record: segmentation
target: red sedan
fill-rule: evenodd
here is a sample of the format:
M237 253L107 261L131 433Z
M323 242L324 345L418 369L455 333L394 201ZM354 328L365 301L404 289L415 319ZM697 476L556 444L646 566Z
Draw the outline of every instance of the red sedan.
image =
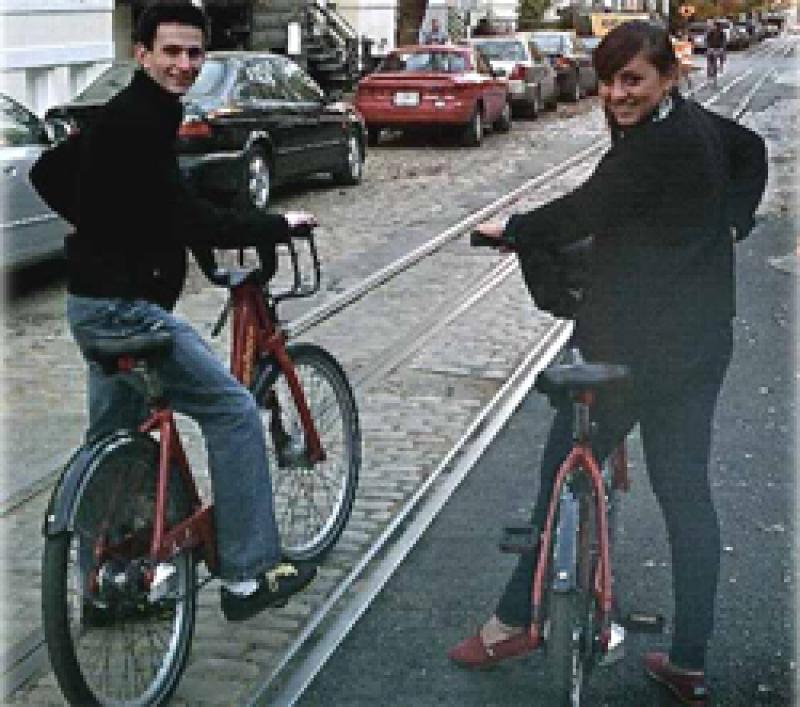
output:
M417 126L452 126L460 130L463 142L468 145L479 145L482 139L485 125L490 124L498 131L508 131L511 126L511 110L508 82L494 73L489 62L477 48L470 46L423 45L398 48L390 53L374 73L360 80L354 103L367 124L368 138L371 144L376 144L382 127L405 128Z

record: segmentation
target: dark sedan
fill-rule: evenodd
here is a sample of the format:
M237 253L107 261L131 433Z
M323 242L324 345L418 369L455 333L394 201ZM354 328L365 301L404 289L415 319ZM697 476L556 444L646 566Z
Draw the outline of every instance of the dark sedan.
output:
M30 111L6 95L0 93L0 204L3 216L0 231L2 238L2 270L10 270L25 266L60 253L63 249L64 236L70 231L69 226L52 212L41 200L30 183L29 174L31 166L50 145L43 123Z
M265 53L241 52L211 52L196 82L184 98L185 111L177 142L181 169L200 194L213 199L245 201L263 209L268 205L273 185L292 181L314 173L330 173L338 183L355 184L361 182L366 142L363 120L348 104L327 96L303 70L286 57ZM86 129L97 114L97 109L128 84L135 68L133 62L118 62L112 66L69 103L47 110L46 119L58 133Z

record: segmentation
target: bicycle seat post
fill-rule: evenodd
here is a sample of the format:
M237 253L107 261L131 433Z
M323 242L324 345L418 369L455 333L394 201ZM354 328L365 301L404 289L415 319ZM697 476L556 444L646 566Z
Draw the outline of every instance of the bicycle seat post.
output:
M589 390L579 390L574 392L573 397L573 409L574 413L573 424L573 433L574 441L580 444L588 444L590 440L592 430L591 409L593 405L595 396L593 391Z

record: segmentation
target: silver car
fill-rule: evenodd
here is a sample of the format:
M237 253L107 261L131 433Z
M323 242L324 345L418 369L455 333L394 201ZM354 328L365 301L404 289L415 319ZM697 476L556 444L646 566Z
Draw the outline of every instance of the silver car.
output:
M4 270L17 268L57 254L63 251L63 239L70 229L69 225L53 213L40 199L29 181L29 172L32 165L40 155L50 144L43 122L21 105L4 94L0 94L0 168L2 172L2 191L0 197L2 208L2 266Z
M541 110L555 107L558 96L556 73L533 42L522 36L476 37L469 42L480 50L490 62L493 70L507 78L513 107L516 112L527 117L535 118Z

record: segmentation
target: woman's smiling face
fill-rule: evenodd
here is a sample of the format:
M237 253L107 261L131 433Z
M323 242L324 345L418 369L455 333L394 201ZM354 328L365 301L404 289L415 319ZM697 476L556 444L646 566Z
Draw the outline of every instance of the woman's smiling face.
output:
M629 127L640 122L653 112L663 97L669 93L675 82L675 77L671 74L661 75L656 66L649 62L644 52L640 52L613 74L609 81L599 81L599 95L606 113L621 127Z

